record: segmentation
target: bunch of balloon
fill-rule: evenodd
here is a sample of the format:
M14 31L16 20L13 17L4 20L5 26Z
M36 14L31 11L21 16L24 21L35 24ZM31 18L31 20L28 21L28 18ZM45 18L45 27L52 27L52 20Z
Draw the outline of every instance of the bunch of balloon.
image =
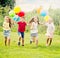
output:
M43 16L44 20L47 22L50 17L48 14L48 12L44 10L42 6L39 6L41 7L37 9L37 14L40 14L38 15Z
M43 16L45 21L47 22L49 20L50 16L49 16L47 11L43 10L42 10L40 14L42 16Z
M20 21L20 17L21 17L25 16L25 12L21 11L21 8L19 6L15 6L14 9L9 12L9 16L12 17L10 18L17 22Z

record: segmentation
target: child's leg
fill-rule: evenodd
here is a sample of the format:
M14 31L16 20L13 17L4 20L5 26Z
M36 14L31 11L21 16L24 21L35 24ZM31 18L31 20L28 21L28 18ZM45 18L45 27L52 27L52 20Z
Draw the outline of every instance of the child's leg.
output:
M38 46L38 38L36 38L36 46Z
M18 46L20 46L21 38L21 34L22 33L18 32L19 37L18 40Z
M50 42L49 44L50 46L52 42L52 38L50 38Z
M33 42L32 37L31 35L30 44L32 44L32 40Z
M34 43L35 41L35 37L32 37L33 41Z
M24 46L24 39L22 39L22 46Z
M49 38L47 38L47 45L49 42Z
M21 42L21 37L19 37L19 42Z
M21 32L22 42L22 46L24 46L24 32Z
M50 45L49 44L49 36L47 39L46 46Z
M7 44L7 37L5 37L5 47Z
M38 33L36 33L36 38L35 36L36 40L36 46L38 46Z
M10 47L10 37L8 37L8 44Z
M21 38L22 37L19 37L18 46L20 46Z

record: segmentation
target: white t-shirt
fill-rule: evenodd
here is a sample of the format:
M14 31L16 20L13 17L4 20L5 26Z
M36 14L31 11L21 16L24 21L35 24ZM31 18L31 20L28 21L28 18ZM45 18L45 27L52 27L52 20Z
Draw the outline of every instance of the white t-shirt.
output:
M32 25L33 25L33 29L31 29L31 33L37 33L38 31L38 23L33 22Z
M55 28L54 24L52 22L51 24L47 23L45 24L47 27L47 33L51 33L54 32Z

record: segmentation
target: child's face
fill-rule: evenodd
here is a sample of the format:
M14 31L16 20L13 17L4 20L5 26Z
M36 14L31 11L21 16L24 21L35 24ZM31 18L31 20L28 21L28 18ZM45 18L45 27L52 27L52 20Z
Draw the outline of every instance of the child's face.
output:
M51 18L48 22L49 24L52 23L52 19Z
M5 17L6 22L9 22L9 18L7 17Z
M35 16L34 21L35 22L39 21L38 20Z
M21 21L24 22L25 21L24 17L21 17Z

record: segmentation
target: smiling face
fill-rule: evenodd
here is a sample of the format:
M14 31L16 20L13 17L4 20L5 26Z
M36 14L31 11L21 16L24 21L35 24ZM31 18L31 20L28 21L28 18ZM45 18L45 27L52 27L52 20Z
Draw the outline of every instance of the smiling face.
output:
M9 22L9 17L7 16L5 16L5 20L8 24Z
M36 17L34 17L34 22L38 22L38 18Z

